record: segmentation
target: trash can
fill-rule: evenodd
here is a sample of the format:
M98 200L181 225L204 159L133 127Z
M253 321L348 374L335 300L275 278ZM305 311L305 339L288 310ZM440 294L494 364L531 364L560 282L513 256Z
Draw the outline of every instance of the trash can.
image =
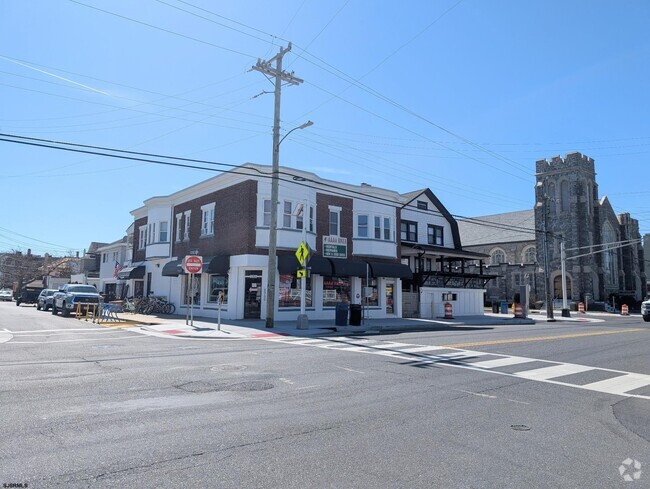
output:
M335 326L347 326L348 322L349 304L347 303L339 303L336 305L335 316Z
M362 313L360 304L350 304L350 317L349 322L350 326L361 326L361 321Z
M499 304L497 302L493 301L492 304L492 313L499 313Z
M500 304L501 310L501 314L508 314L508 305L507 301L502 301Z

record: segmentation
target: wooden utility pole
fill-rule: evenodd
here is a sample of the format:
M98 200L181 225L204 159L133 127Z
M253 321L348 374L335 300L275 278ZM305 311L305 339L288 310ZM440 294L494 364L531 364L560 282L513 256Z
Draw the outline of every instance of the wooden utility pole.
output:
M294 86L304 82L290 73L282 71L282 60L284 55L291 50L291 42L286 48L280 48L279 53L267 61L259 59L252 69L260 72L269 78L275 78L274 120L273 133L272 175L271 188L271 217L269 235L269 240L266 305L266 317L265 324L267 328L273 328L274 324L276 271L277 267L277 224L279 181L280 112L281 90L283 81ZM275 61L275 67L271 66Z

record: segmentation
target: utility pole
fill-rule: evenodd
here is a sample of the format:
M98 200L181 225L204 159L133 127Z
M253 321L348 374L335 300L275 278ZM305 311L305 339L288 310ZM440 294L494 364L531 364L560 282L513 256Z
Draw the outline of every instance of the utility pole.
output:
M550 263L548 245L548 195L547 195L545 182L539 182L537 186L541 186L541 196L542 202L537 204L542 206L543 217L542 224L544 255L544 266L545 298L547 314L547 321L555 321L553 311L553 306L550 285L550 276L549 269Z
M252 69L260 72L270 79L275 78L273 142L271 193L271 218L269 234L269 248L267 282L266 309L266 317L265 324L267 328L273 328L274 324L275 296L275 287L277 263L277 221L279 184L280 106L282 81L295 86L304 81L290 73L282 71L282 60L284 55L291 50L291 42L286 48L280 48L279 53L267 61L259 59ZM275 61L275 67L271 66Z
M562 288L563 300L562 311L561 313L562 317L570 317L570 314L567 302L567 297L566 274L566 257L564 237L561 242L561 270Z

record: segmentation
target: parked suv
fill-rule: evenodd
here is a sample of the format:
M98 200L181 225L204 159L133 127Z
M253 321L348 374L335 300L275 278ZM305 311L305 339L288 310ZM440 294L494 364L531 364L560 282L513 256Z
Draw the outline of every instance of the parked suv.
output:
M65 284L52 296L52 314L55 315L60 311L63 316L67 317L72 312L76 311L78 305L81 304L81 308L84 313L88 307L88 304L100 304L101 297L96 288L92 285L76 284Z
M641 313L645 322L647 322L650 321L650 299L645 300L647 301L642 302L641 307Z
M50 308L52 308L53 296L57 291L56 289L43 289L40 293L37 300L37 310L42 310L46 311Z

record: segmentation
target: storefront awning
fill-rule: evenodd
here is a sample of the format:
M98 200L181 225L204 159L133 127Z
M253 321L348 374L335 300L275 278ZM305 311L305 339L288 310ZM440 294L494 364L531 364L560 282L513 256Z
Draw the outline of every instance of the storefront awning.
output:
M410 268L406 265L399 263L368 262L371 269L371 275L373 278L380 277L387 277L405 279L412 279L413 274Z
M333 268L333 276L348 277L352 276L357 277L364 277L371 272L370 271L366 262L344 259L330 258Z
M230 255L215 255L217 256L203 257L203 266L202 273L227 275L230 267ZM172 260L163 266L162 276L175 277L179 275L184 275L185 273L182 266L182 259L177 260Z
M141 265L139 266L134 266L126 267L122 269L118 272L117 278L121 280L139 279L143 279L146 271L145 266Z
M171 277L175 277L182 273L183 273L182 268L182 260L171 260L163 266L162 275L163 276Z
M312 256L307 265L311 269L311 273L323 276L331 276L333 273L332 265L329 259L318 256ZM293 254L278 255L278 270L280 274L295 274L300 265L295 255Z
M203 272L205 273L227 275L230 268L230 255L217 255L210 257L203 257Z

